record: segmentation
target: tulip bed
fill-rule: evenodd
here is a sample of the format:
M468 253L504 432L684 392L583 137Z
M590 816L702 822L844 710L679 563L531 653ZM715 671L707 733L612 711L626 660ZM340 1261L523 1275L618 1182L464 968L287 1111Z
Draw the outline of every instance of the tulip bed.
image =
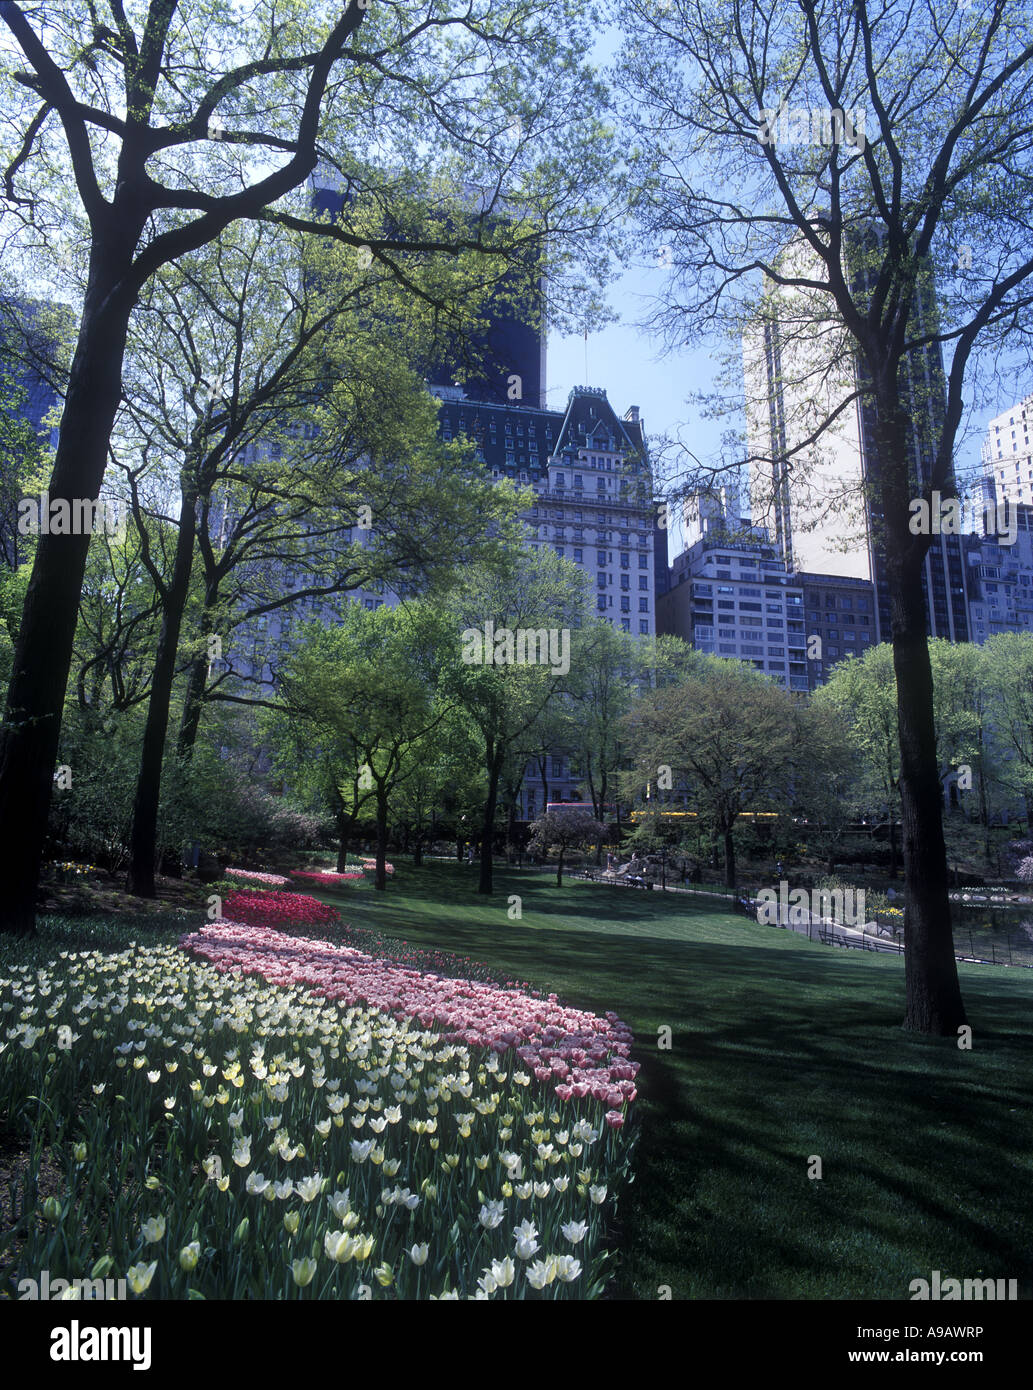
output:
M228 878L246 882L260 884L268 888L281 888L288 885L289 879L281 875L233 868L227 868L224 872Z
M281 891L264 892L260 890L247 889L227 895L221 907L226 918L258 926L294 925L336 923L340 920L337 910L308 895L294 894Z
M554 994L542 999L482 982L443 977L382 961L355 949L324 941L293 937L261 927L223 921L183 937L180 944L221 970L257 974L275 984L307 986L328 999L377 1007L401 1020L416 1019L425 1027L441 1026L445 1040L500 1052L513 1047L518 1058L533 1069L538 1082L552 1082L560 1100L589 1097L611 1107L605 1118L609 1126L619 1128L623 1122L622 1106L636 1099L634 1079L640 1065L628 1059L632 1033L611 1011L603 1018L559 1004Z
M281 939L304 949L301 967L290 971L266 930L222 923L187 938L192 949L139 944L112 953L63 951L43 968L19 966L0 976L0 1111L29 1146L28 1161L11 1188L15 1237L7 1243L2 1293L13 1296L18 1280L48 1268L52 1279L125 1277L133 1294L171 1298L595 1298L607 1278L606 1221L630 1162L628 1131L604 1124L603 1105L590 1094L562 1101L521 1064L529 1047L523 1023L537 1008L535 1055L544 1059L550 1018L561 1018L561 1006L498 990L496 1004L508 1004L517 1046L494 1050L454 1036L478 1031L470 1019L431 1027L391 1010L350 1003L340 978L310 990L304 980L326 943ZM606 1041L608 1057L626 1057L627 1031L616 1021L579 1016L586 1043ZM472 1009L476 998L451 983L455 1008ZM424 1011L445 995L429 976ZM40 1197L40 1173L50 1174L54 1196Z
M363 880L365 875L361 870L350 872L314 871L295 870L290 871L292 878L309 880L325 886L333 886L338 883Z

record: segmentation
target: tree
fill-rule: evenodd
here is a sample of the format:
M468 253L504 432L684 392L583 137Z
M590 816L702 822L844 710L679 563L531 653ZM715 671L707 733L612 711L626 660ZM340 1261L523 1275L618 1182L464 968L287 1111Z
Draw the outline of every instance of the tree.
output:
M644 662L645 654L632 637L603 620L593 620L578 631L576 644L575 684L572 694L573 717L577 731L576 749L597 820L604 821L606 807L611 801L614 776L622 761L622 718L630 707L636 691L635 678Z
M990 789L996 778L995 740L991 712L991 689L989 681L989 662L984 648L972 643L952 644L937 638L929 643L934 686L934 700L938 755L942 780L947 790L948 803L972 789L976 794L977 818L982 830L984 860L992 866L993 854L990 835Z
M532 824L531 849L545 857L553 847L558 850L556 887L561 887L565 854L570 849L600 842L607 828L585 809L572 808L552 808Z
M280 769L289 777L292 762L319 749L329 761L332 783L345 806L351 796L356 807L369 797L376 821L376 889L386 888L386 854L390 805L400 785L416 776L426 764L428 743L447 712L436 696L443 638L440 617L423 605L372 610L350 605L338 626L328 630L313 624L304 643L285 663L277 679L287 712L279 723Z
M685 792L688 803L719 837L723 847L726 886L736 887L734 832L742 812L768 811L789 805L794 771L801 756L797 706L790 694L749 665L709 656L696 675L645 694L624 718L632 767L622 779L629 794L646 785L660 793L660 781Z
M94 0L72 0L56 15L5 0L0 15L12 40L0 61L4 89L3 184L8 244L49 255L57 278L63 253L73 254L77 215L65 192L72 188L86 222L88 268L49 494L60 501L97 499L118 404L129 319L145 284L162 267L208 244L239 219L291 220L302 206L276 206L306 181L325 152L353 195L358 220L335 223L333 237L389 264L404 278L406 255L492 251L505 269L562 222L562 214L606 167L596 161L603 135L595 116L602 91L581 59L587 47L573 5L535 6L528 0L476 0L452 10L447 0L382 0L373 10L352 0L342 8L317 0L285 15L274 0L260 0L243 25L237 12L212 0L150 0L129 17L118 0L108 0L104 22ZM5 930L30 931L89 535L41 535L19 629L0 748L0 817L9 828L0 861L5 889L2 922ZM488 184L490 206L501 207L503 184L512 183L526 213L521 224L473 216L452 235L431 241L385 235L392 182L353 152L371 147L390 165L421 157L427 171ZM501 153L508 119L519 107L527 139ZM571 113L566 130L556 132L546 94ZM600 217L572 217L578 235ZM371 202L379 199L380 223L370 221ZM316 218L297 219L329 235ZM551 158L561 146L570 160Z
M456 659L446 683L447 692L461 705L478 732L486 778L486 795L482 813L479 893L493 892L492 853L499 788L507 762L564 687L569 673L571 627L580 620L586 600L585 574L549 549L515 551L510 564L492 570L472 569L464 575L462 590L453 596L449 606L455 627Z
M838 714L848 733L858 774L853 801L860 811L875 809L887 817L891 852L890 877L896 878L898 865L899 745L896 681L891 649L887 643L865 649L861 657L838 662L825 684L813 693L812 702L816 708L827 708Z
M999 0L978 7L934 0L919 8L903 0L802 1L790 8L765 0L632 0L622 11L631 36L624 67L628 120L639 139L643 224L652 244L665 243L673 273L664 315L681 340L732 328L736 337L766 309L758 274L787 309L800 375L809 372L819 416L798 449L768 458L774 484L800 494L803 457L832 438L844 411L861 410L877 468L868 496L888 586L897 687L906 906L906 1029L951 1036L965 1020L953 948L922 577L932 528L911 528L912 502L955 497L953 459L966 388L982 349L989 376L1008 353L1019 374L1028 370L1033 266L1030 100L1033 95L1033 33L1028 9ZM852 360L858 370L844 381L843 365ZM913 388L925 393L914 410Z
M197 552L203 575L199 641L190 644L178 754L190 756L206 698L246 700L250 691L234 675L232 635L268 613L288 613L375 581L431 581L450 570L456 543L474 555L486 549L485 526L506 527L506 499L460 451L437 442L433 406L410 362L426 332L408 306L423 303L385 274L371 274L314 250L296 233L246 224L155 276L132 321L128 363L131 389L115 434L114 461L123 468L139 532L146 539L151 509L164 509L169 485L158 462L166 461L180 495L173 564L166 576L149 546L144 552L163 611L137 784L129 890L153 897L160 773L175 675L184 658L180 638ZM212 639L225 648L220 677L210 684ZM140 497L147 481L158 498L147 508Z
M464 813L458 807L472 808L484 801L483 776L479 761L477 741L460 709L450 705L432 737L407 751L407 767L392 803L393 815L413 853L414 866L421 865L425 843L435 838L437 826L453 817L457 819Z
M991 721L1001 747L1003 765L1001 777L1006 786L1024 799L1028 829L1033 833L1033 636L1027 633L1003 633L990 636L983 648L988 667L986 677L992 704Z

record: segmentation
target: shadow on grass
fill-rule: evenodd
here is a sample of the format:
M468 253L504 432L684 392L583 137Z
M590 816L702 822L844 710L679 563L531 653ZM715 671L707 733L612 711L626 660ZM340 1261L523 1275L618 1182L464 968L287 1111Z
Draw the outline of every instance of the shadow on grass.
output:
M1033 991L1028 973L964 966L961 977L975 1036L973 1048L903 1033L903 962L896 957L841 953L683 899L577 883L563 890L510 873L499 874L497 903L440 869L422 881L420 902L384 899L370 915L380 930L401 930L411 942L440 946L500 965L582 1007L616 1011L635 1029L642 1121L636 1180L622 1200L619 1220L625 1239L616 1296L653 1298L668 1283L677 1298L907 1298L909 1281L936 1268L964 1277L1015 1277L1029 1295L1033 1269L1029 1200L1033 1136L1028 1103ZM525 919L510 922L503 911L509 894L520 893ZM812 1155L822 1158L822 1178L807 1177ZM671 1051L657 1046L660 1028L671 1028Z

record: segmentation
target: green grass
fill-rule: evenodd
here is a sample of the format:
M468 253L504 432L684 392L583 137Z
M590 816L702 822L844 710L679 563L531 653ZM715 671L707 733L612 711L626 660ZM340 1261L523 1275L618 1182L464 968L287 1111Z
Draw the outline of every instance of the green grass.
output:
M476 894L476 868L437 862L416 871L398 856L396 874L381 895L366 881L316 895L340 907L343 921L421 946L458 952L596 1011L614 1010L635 1029L642 1130L635 1157L636 1178L619 1207L617 1297L654 1299L665 1284L676 1299L908 1299L911 1279L931 1276L1017 1278L1022 1298L1033 1294L1033 1109L1029 1106L1033 971L959 966L974 1039L973 1050L903 1033L903 963L896 957L838 950L728 914L713 900L600 886L533 873L499 872L491 899ZM88 935L92 946L171 933L170 924L50 921L32 950L46 957ZM822 1179L807 1178L809 1156L822 1158ZM507 916L513 894L523 900L520 920ZM671 1028L671 1050L657 1047L659 1029Z
M339 905L345 922L477 958L595 1011L614 1010L635 1029L643 1128L636 1156L637 1178L621 1206L619 1297L654 1298L665 1284L676 1298L908 1299L910 1281L937 1269L952 1277L1017 1277L1022 1297L1033 1293L1033 1112L1029 1107L1033 972L959 966L974 1040L972 1049L903 1033L903 963L899 958L838 950L728 914L708 900L569 882L557 890L553 878L529 872L498 873L494 898L477 896L474 869L438 863L417 871L397 860L398 871L383 895L362 883L322 897ZM822 1179L806 1177L811 1154L822 1158ZM511 893L522 897L522 918L506 915ZM671 1050L656 1045L661 1027L671 1028Z

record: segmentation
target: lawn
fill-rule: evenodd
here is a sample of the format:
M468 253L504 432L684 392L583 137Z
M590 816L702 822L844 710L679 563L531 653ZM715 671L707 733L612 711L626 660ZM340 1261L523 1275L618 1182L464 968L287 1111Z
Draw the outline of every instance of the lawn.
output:
M343 921L420 947L458 952L600 1014L612 1009L634 1029L642 1129L635 1156L636 1180L620 1200L617 1237L621 1253L612 1297L655 1299L666 1286L675 1299L908 1299L910 1281L940 1269L942 1276L1018 1278L1021 1298L1033 1293L1033 1109L1029 1106L1033 971L960 966L974 1040L972 1049L903 1034L903 965L899 958L838 950L727 914L712 900L615 888L518 871L498 872L492 899L476 894L475 870L464 864L433 863L418 870L396 858L397 872L381 895L366 881L317 894L340 907ZM171 939L185 922L170 917L168 923L46 920L42 937L27 950L45 960L64 945L122 946L129 937ZM807 1177L812 1155L822 1158L822 1178ZM670 1049L657 1045L670 1028ZM518 894L522 916L510 918Z
M728 914L707 900L619 889L572 880L557 889L552 878L530 872L499 872L494 898L478 897L472 868L436 863L417 870L402 864L384 894L363 883L320 896L341 906L343 920L427 947L453 949L554 991L581 1007L615 1010L635 1032L643 1129L636 1156L637 1177L620 1209L622 1256L616 1296L653 1299L667 1285L673 1298L907 1299L910 1281L939 1269L945 1276L1018 1278L1021 1297L1033 1294L1033 1110L1029 1107L1033 1003L1033 971L959 966L974 1039L972 1049L903 1033L903 963L899 958L835 949ZM807 1178L809 1156L821 1156L823 1177ZM513 894L521 896L521 918L507 916ZM658 1047L661 1027L671 1029L671 1049Z

